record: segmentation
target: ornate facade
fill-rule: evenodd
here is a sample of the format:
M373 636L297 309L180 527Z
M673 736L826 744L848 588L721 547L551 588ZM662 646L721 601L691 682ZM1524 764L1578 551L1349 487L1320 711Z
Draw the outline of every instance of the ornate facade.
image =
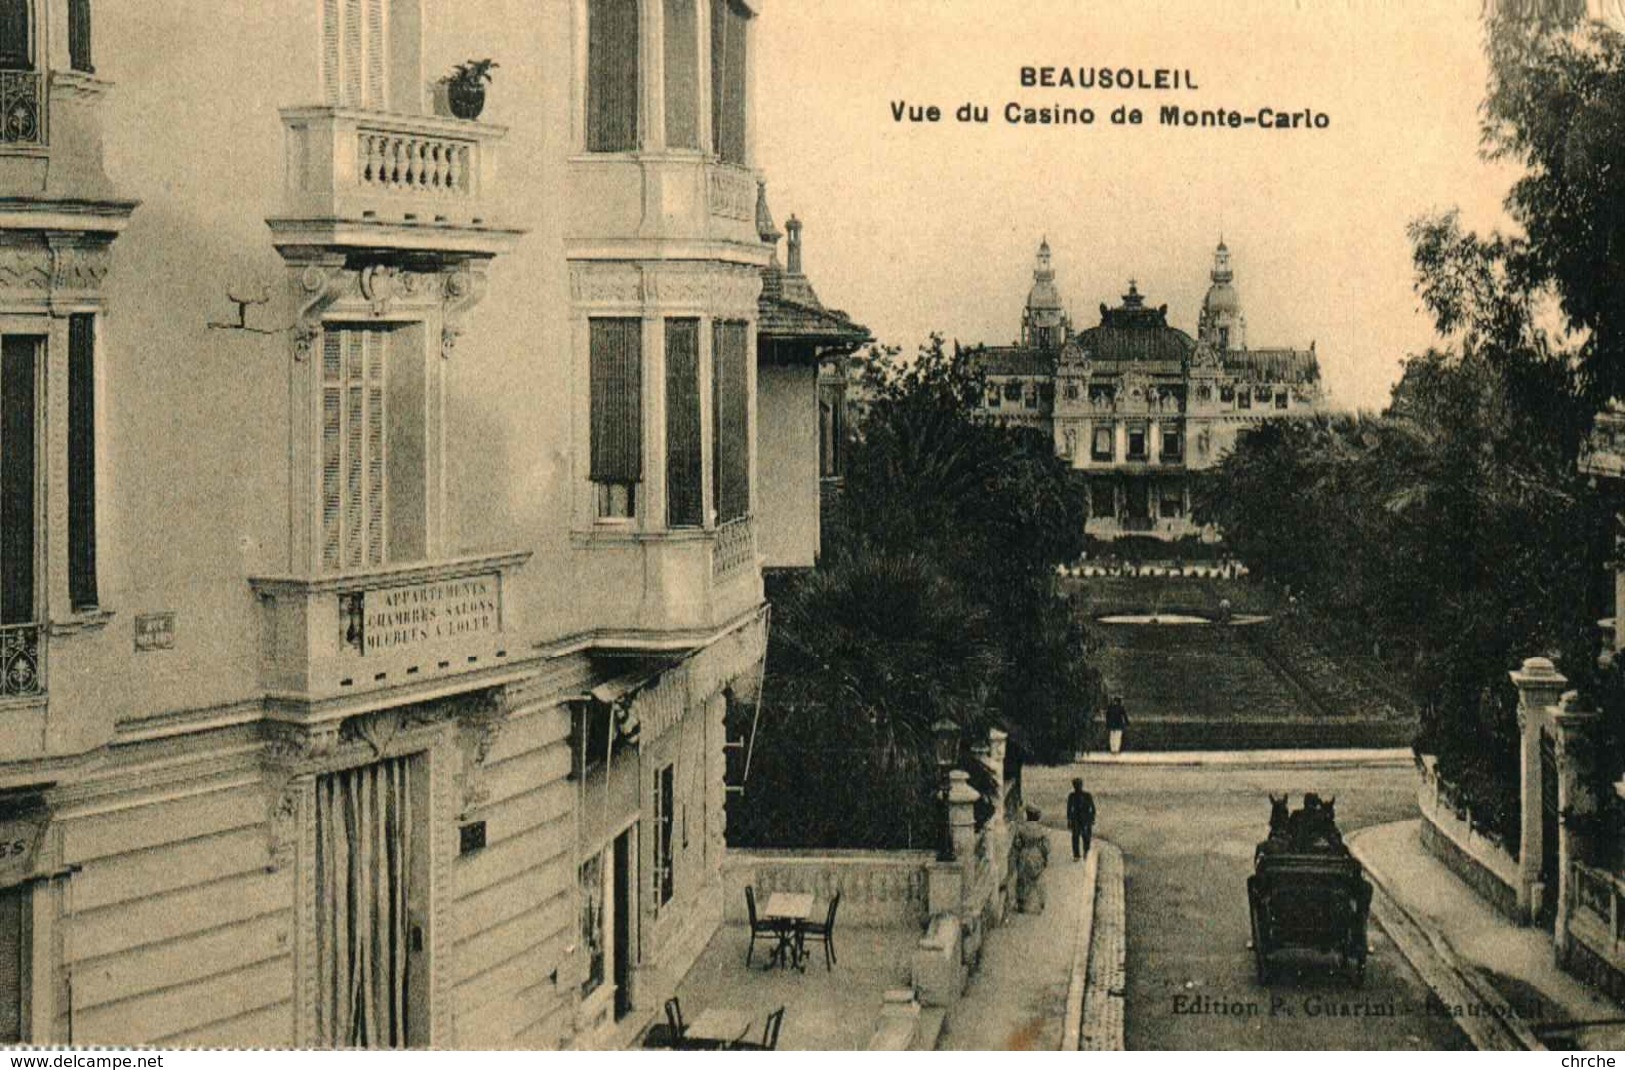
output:
M782 406L757 403L763 276L773 252L757 229L752 40L763 0L568 0L526 7L523 33L451 7L428 18L422 0L329 0L243 7L225 24L203 0L166 4L161 45L146 6L31 0L0 17L0 747L0 824L20 849L0 859L0 1042L226 1047L602 1047L626 1043L658 1009L720 923L728 711L758 689L767 632L757 523L766 503L758 440L780 418L816 427L814 375ZM429 85L471 46L499 52L486 116L459 118ZM342 949L369 943L395 954L399 970L370 971ZM110 75L120 79L117 121L102 126ZM816 472L816 434L786 442ZM203 66L231 77L175 78Z
M1101 304L1099 324L1075 333L1060 306L1047 241L1040 246L1032 290L1023 313L1021 345L975 350L988 387L978 413L1007 423L1037 428L1053 436L1057 452L1087 481L1090 509L1086 532L1103 540L1134 533L1168 539L1207 534L1191 518L1191 482L1232 448L1239 434L1264 420L1311 415L1326 405L1315 349L1249 349L1228 247L1219 243L1195 338L1168 323L1168 306L1150 307L1133 280L1116 308Z

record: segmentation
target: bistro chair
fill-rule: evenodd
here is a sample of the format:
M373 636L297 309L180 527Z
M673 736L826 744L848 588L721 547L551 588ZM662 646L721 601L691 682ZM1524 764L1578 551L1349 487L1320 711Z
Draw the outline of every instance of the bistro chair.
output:
M751 935L751 942L747 954L747 967L751 964L755 943L759 936L777 941L779 937L779 925L772 921L764 921L759 919L753 887L746 885L745 892Z
M833 946L833 936L840 899L840 894L838 890L829 901L825 922L805 922L802 928L803 938L820 941L824 944L827 971L838 961Z
M686 1028L678 998L675 996L665 1001L664 1007L666 1018L665 1022L652 1025L645 1036L644 1048L674 1048L681 1045Z
M741 1041L732 1046L737 1050L776 1050L783 1018L785 1013L785 1007L781 1006L766 1018L762 1040L760 1044L747 1041Z

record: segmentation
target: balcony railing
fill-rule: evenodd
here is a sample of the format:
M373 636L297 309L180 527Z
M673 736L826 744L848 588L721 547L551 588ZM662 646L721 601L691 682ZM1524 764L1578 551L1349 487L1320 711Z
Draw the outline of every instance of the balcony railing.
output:
M755 546L753 525L749 517L730 522L718 530L713 548L712 565L713 579L720 579L755 563Z
M46 94L44 90L44 74L34 71L6 70L0 72L0 126L0 143L7 145L42 146L46 145Z
M287 147L285 208L272 227L291 232L294 243L323 240L298 233L301 228L335 226L346 240L338 244L367 244L366 230L383 227L435 232L411 239L428 248L458 248L472 242L471 251L482 249L499 230L489 216L488 204L495 146L506 131L499 127L436 116L412 116L334 107L310 107L283 110ZM403 238L397 233L377 240L395 248Z
M1124 517L1121 521L1121 529L1126 532L1139 533L1153 532L1156 528L1156 520L1151 517Z
M1574 907L1579 912L1589 914L1605 927L1616 951L1625 940L1625 911L1620 908L1625 898L1625 881L1615 874L1577 862L1571 866L1574 889Z
M505 589L511 576L529 557L528 552L415 564L311 578L262 578L250 580L263 605L262 680L268 691L296 699L317 699L407 685L446 686L447 677L486 673L506 665L513 626Z
M35 624L0 626L0 698L13 698L39 695L43 693L43 649L40 627Z

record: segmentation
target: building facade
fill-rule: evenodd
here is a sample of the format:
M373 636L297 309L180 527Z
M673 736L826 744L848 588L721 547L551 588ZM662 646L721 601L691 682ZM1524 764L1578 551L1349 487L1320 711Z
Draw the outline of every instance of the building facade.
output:
M978 348L974 356L988 383L979 414L1007 424L1032 427L1052 436L1058 453L1087 481L1089 504L1088 534L1107 540L1130 533L1170 540L1192 536L1214 537L1191 517L1192 482L1233 447L1239 435L1267 419L1307 416L1324 410L1326 403L1314 344L1307 349L1249 348L1228 247L1219 243L1195 337L1169 324L1168 306L1150 307L1133 280L1116 308L1101 304L1098 325L1075 332L1060 302L1047 239L1040 247L1017 346Z
M720 922L726 709L759 689L766 629L756 516L766 508L758 442L778 419L817 420L810 372L803 411L758 404L762 279L772 251L757 231L752 42L764 0L552 0L539 4L348 0L242 6L227 20L198 0L128 6L84 0L0 0L0 607L0 819L14 848L0 859L0 1041L168 1046L555 1047L624 1044L670 992ZM434 79L472 51L501 61L483 117L453 118Z

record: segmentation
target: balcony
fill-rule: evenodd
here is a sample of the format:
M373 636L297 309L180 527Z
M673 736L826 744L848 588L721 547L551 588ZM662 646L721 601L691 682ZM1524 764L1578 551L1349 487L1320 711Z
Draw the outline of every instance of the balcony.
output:
M738 257L765 265L768 256L757 232L755 218L758 184L756 172L697 153L677 152L636 155L623 153L579 154L571 159L569 201L573 206L567 235L584 255L636 258L637 247L652 241L685 245L695 249L720 243L738 247Z
M410 687L418 699L501 682L508 667L515 628L504 594L510 578L531 556L526 552L408 565L315 578L274 577L250 579L262 609L261 684L274 699L307 704Z
M493 223L490 201L496 147L506 132L502 127L434 116L408 116L333 107L309 107L283 110L287 156L284 213L269 221L279 244L291 244L455 253L489 257L507 249L518 234Z
M583 551L578 567L583 589L594 592L590 605L583 607L590 617L592 631L606 642L677 649L690 644L761 605L763 595L754 520L747 517L713 530L681 530L643 533L602 528L576 534L575 543Z

